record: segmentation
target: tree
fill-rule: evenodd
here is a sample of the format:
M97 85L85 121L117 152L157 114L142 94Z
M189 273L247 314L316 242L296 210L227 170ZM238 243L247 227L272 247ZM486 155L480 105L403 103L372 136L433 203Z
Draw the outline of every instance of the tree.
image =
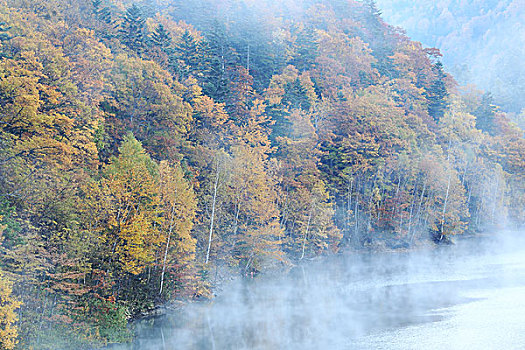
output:
M121 42L132 50L139 54L141 54L145 48L145 20L143 17L143 13L141 8L135 4L127 9L125 14L122 16L122 20L119 31Z
M61 50L56 49L49 41L35 39L23 41L17 55L0 63L0 119L0 141L2 145L0 152L0 180L3 194L15 203L24 206L24 212L31 217L30 221L38 226L58 223L63 221L49 217L60 211L56 194L65 193L75 178L79 167L93 168L96 163L96 148L91 138L94 124L90 111L80 100L76 85L72 82L71 73L67 67L69 62Z
M95 32L82 28L73 31L63 38L63 47L64 54L69 58L70 78L78 88L78 92L75 97L93 112L98 112L98 107L106 91L107 85L107 76L113 67L114 61L114 57L110 49L97 39Z
M485 93L482 97L477 108L473 113L476 118L476 126L478 129L488 133L491 135L496 135L496 126L495 119L497 108L494 103L494 99L490 93Z
M206 56L205 59L207 67L207 71L202 78L202 85L204 93L212 98L216 101L221 103L225 102L228 91L228 85L227 72L229 67L235 65L237 57L234 50L229 43L229 39L223 24L221 24L215 21L211 30L206 33L205 41L202 45Z
M107 24L111 24L112 22L111 12L109 8L107 7L102 7L102 0L92 0L93 12L93 13L97 19L98 20L103 22Z
M102 108L107 113L106 124L110 137L120 140L123 135L130 131L141 141L146 149L157 159L173 155L175 148L190 129L192 121L192 108L182 97L185 88L171 77L169 73L160 67L157 63L123 55L115 57L113 69L110 74L109 81L111 88L111 93L106 100L102 102ZM104 150L110 155L115 153L115 148Z
M185 30L179 41L175 46L174 53L175 54L176 62L173 68L176 73L179 77L182 80L191 75L198 80L202 79L205 72L208 68L206 65L203 49L204 43L197 40L189 30Z
M150 264L154 261L154 255L160 240L156 227L160 226L161 220L157 215L159 203L157 176L158 172L157 166L142 147L141 143L135 139L132 134L127 134L119 148L119 156L115 158L104 168L99 191L105 207L102 216L102 226L98 228L98 233L103 237L108 249L105 253L109 263L117 262L117 271L134 274L139 274Z
M290 63L296 67L301 71L305 71L309 70L314 66L317 54L318 54L318 44L316 41L316 31L310 26L306 27L297 25L292 29L292 33L296 37L292 47L296 51L293 56Z
M435 77L433 81L430 86L426 89L425 94L427 100L428 106L428 112L431 117L437 122L443 117L448 106L448 100L449 93L448 93L445 81L446 75L444 71L442 63L438 61L433 65L432 70Z
M18 320L15 310L20 307L21 303L14 298L12 294L12 282L6 277L4 272L0 268L0 348L8 350L14 349L18 342L18 331L16 325L15 325ZM3 233L7 225L0 224L0 244L4 240ZM3 217L0 216L0 223Z
M155 30L151 35L151 39L152 43L160 48L163 52L168 53L168 49L170 46L172 42L171 36L170 35L167 31L162 23L159 23L156 28Z
M18 331L16 325L18 318L15 312L20 306L22 304L14 298L12 294L12 282L7 279L4 273L0 269L0 348L8 350L15 349L18 342Z
M278 220L279 214L276 204L277 200L277 192L273 181L265 169L265 155L256 147L241 144L233 148L233 157L234 166L231 185L232 204L234 204L235 215L234 230L236 241L234 256L243 272L258 271L269 258L281 259L280 240L282 233Z
M9 31L11 28L4 22L0 21L0 59L5 58L7 58L9 55L6 51L4 47L4 43L11 39L11 35L10 35Z
M176 272L180 279L175 281L171 277L169 281L171 285L183 284L181 289L192 285L190 278L191 265L194 261L196 246L196 240L192 236L192 230L194 222L196 216L197 204L193 189L184 176L180 165L170 166L167 161L161 161L159 167L159 189L162 214L163 218L161 228L163 234L162 271L161 269L159 295L162 295L165 283L165 274L167 270Z

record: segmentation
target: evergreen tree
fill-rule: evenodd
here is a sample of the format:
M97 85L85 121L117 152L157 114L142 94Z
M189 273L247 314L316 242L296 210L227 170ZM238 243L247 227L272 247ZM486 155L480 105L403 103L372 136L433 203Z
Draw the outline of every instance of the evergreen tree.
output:
M482 97L479 105L473 113L476 118L476 128L477 128L494 136L495 130L494 119L495 117L496 107L491 93L485 93Z
M4 43L11 39L11 35L9 33L10 27L4 22L0 22L0 59L6 57L10 56L5 52Z
M375 18L378 22L382 13L380 9L377 6L377 4L375 0L364 0L363 2L365 7L368 11L369 15L371 18Z
M427 109L430 116L437 122L443 117L445 112L448 107L448 101L447 101L449 94L446 87L445 82L446 75L444 71L442 63L439 61L433 65L432 69L435 75L435 78L431 84L429 88L427 88L425 92L425 96L427 100L428 105Z
M109 8L110 7L102 7L102 0L93 0L92 3L93 9L93 13L97 19L107 24L111 24L112 22L111 12Z
M5 22L0 22L0 41L6 41L10 39L11 37L9 33L8 32L10 28Z
M155 30L151 35L151 41L154 45L159 47L163 52L167 53L168 49L171 44L172 40L169 34L166 30L163 24L159 24Z
M198 52L198 44L189 31L185 30L180 39L180 41L175 47L174 51L174 55L171 59L171 69L178 75L182 78L186 78L193 73L196 69L199 63Z
M129 8L128 8L122 19L123 20L120 26L119 32L121 41L132 50L140 54L144 50L145 44L145 21L141 8L134 4Z
M294 66L301 71L303 71L311 69L315 62L317 56L318 50L318 45L316 41L316 35L312 27L300 28L295 27L293 32L297 37L295 41L296 53L290 63Z
M205 94L211 97L218 102L224 102L228 91L227 69L235 64L236 56L229 43L225 27L216 21L210 31L206 33L206 42L202 44L205 48L206 56L205 58L208 69L207 73L203 78L203 90Z

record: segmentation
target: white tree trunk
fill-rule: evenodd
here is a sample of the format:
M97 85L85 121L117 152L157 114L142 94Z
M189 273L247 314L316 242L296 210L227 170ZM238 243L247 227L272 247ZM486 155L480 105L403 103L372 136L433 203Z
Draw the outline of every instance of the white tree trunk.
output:
M219 168L218 163L217 161L216 176L214 186L214 191L212 203L212 209L210 225L209 234L208 244L206 257L205 264L208 264L210 252L213 233L214 223L215 213L216 201L217 193L219 178Z
M443 208L441 226L441 233L440 240L442 240L444 236L443 231L444 227L446 210L449 194L451 179L452 172L449 169L449 174L447 188L444 204Z
M171 215L170 220L170 224L169 231L166 244L163 260L163 264L162 268L160 285L159 294L160 295L162 294L164 281L168 251L169 251L170 242L174 226L175 203L175 200L172 205Z
M305 250L307 239L309 229L311 221L312 214L314 207L314 203L312 203L311 209L310 209L308 218L307 225L303 239L302 254L300 259L302 260L304 258L305 254Z

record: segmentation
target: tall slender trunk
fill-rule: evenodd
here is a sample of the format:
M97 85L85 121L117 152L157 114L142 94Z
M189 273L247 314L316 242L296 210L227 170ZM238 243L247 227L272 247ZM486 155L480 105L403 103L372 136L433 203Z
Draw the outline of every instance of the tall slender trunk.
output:
M414 186L414 191L412 197L412 201L410 210L409 215L408 226L407 233L407 237L410 237L412 223L412 219L413 211L415 205L417 190L417 181L416 184Z
M470 204L472 191L472 187L469 183L468 185L468 191L467 204L467 208L471 209L470 208Z
M213 233L214 223L215 213L216 203L217 191L219 179L219 170L218 163L217 161L216 176L214 186L214 191L212 203L212 210L210 223L209 234L208 244L206 256L205 264L208 264L210 252Z
M353 177L350 182L350 184L347 191L347 203L345 216L346 218L346 229L348 235L350 232L350 212L352 208L351 206L352 204L352 199L353 181Z
M305 250L308 233L311 221L312 214L314 207L314 203L312 203L312 205L310 209L308 218L307 225L303 239L302 254L300 258L301 260L304 258L305 254Z
M383 199L385 194L385 187L383 187L381 191L380 198L380 200L378 204L377 218L377 222L379 223L381 219L381 210L384 206L383 203L384 203ZM386 211L386 208L385 209Z
M392 211L392 220L395 220L395 216L398 202L398 196L402 179L401 175L399 175L399 178L397 186L396 191L394 198L394 203Z
M172 205L172 207L170 217L170 223L168 235L163 259L163 262L161 274L161 278L159 291L159 295L161 295L163 290L165 271L166 271L166 267L167 257L170 245L170 242L174 226L175 203L175 200Z
M423 188L421 194L417 212L416 215L417 221L419 225L421 219L420 214L422 206L422 204L426 188L426 179L425 179L423 184ZM414 232L411 237L411 241L412 243L416 232L414 229Z
M486 190L486 186L484 182L482 189L481 198L480 202L477 206L477 215L476 213L477 221L477 226L479 227L481 224L481 216L480 214L482 211L485 212L485 206L486 208L485 202L485 198L487 194Z
M442 240L444 236L443 231L444 227L446 210L449 194L451 178L452 173L449 169L449 174L447 188L444 204L443 208L441 224L441 233L440 240Z
M465 180L467 172L468 166L468 161L467 161L462 177L462 186L464 186L465 182Z
M237 205L234 223L234 229L233 234L235 235L237 234L238 226L238 222L240 211L240 200L239 198Z
M378 172L375 174L374 179L370 188L370 195L368 201L368 215L366 228L367 230L367 237L371 231L372 217L372 208L374 196L374 190L376 186L377 180L379 173L379 169Z
M282 232L286 233L287 229L286 228L289 216L288 209L289 196L288 191L288 187L286 187L285 192L285 199L284 206L282 210L282 217L280 220L280 226L282 230L280 230L279 237L281 241L282 239Z

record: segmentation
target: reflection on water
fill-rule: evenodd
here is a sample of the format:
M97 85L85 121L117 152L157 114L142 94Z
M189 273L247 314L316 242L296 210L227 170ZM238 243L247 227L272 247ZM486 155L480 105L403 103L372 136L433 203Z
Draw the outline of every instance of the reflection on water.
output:
M522 240L512 240L511 244L492 239L484 239L479 244L472 240L459 242L456 246L409 253L353 254L329 258L304 264L279 277L266 277L235 282L210 304L193 304L183 310L158 318L143 321L137 325L137 337L133 344L122 348L127 349L423 349L477 349L481 348L500 349L518 348L525 344L525 250Z

